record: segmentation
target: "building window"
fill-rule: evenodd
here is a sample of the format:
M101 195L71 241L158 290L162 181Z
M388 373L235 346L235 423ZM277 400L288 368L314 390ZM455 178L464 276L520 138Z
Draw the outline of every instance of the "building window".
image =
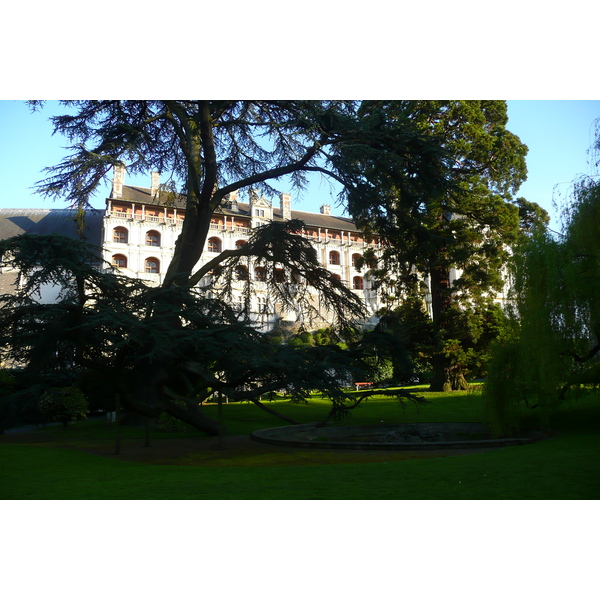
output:
M275 269L274 272L274 281L278 283L284 283L285 281L285 274L283 269Z
M268 311L268 307L267 300L266 298L262 296L258 296L257 299L258 312L261 313L265 313Z
M148 273L159 273L160 271L160 264L158 259L152 257L145 260L145 272Z
M126 268L127 266L127 259L124 255L118 254L112 256L112 264L114 267L121 268Z
M232 299L231 307L233 311L239 314L240 313L244 310L244 304L241 298L237 296L233 296Z
M354 253L356 254L352 254L351 260L352 258L352 264L354 268L358 268L358 265L360 265L362 260L362 256L360 254Z
M266 277L265 270L263 267L256 267L254 270L254 280L259 282L263 282L266 281Z
M329 264L332 265L340 265L340 256L339 252L335 251L331 251L329 254Z
M160 237L161 237L159 232L152 230L153 231L148 231L146 234L146 242L145 240L146 245L151 246L160 246Z
M208 252L216 253L220 253L221 251L221 241L220 239L215 237L211 237L208 241Z
M241 249L247 242L244 240L237 240L235 243L235 248L237 249Z
M242 281L244 281L248 280L248 268L242 265L238 265L235 269L236 275L237 280Z
M113 230L113 243L121 243L125 244L128 243L128 230L122 227L118 227Z
M353 289L358 290L363 290L364 288L364 281L362 277L357 276L353 278Z
M337 280L337 281L341 282L341 276L338 274L332 274L332 278Z

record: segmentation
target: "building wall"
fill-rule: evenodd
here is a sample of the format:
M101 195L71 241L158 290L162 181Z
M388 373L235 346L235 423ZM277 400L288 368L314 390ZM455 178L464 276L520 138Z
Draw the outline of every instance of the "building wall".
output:
M183 211L174 209L162 210L157 206L130 205L125 200L108 200L103 229L103 244L104 260L115 265L115 257L122 256L126 258L127 266L120 269L123 274L158 284L162 283L174 251L175 243L181 231ZM372 288L365 269L359 272L354 263L354 258L362 255L365 249L373 246L364 240L361 234L355 231L306 226L303 236L312 241L321 264L338 277L351 289L364 300L371 319L380 307L379 296ZM202 257L196 268L200 267L218 254L210 250L209 243L216 240L220 250L235 249L237 243L248 241L252 228L262 225L273 218L273 212L262 198L250 203L250 215L215 214L211 222L210 230ZM254 282L254 297L252 305L257 321L265 322L264 316L259 316L261 306L270 301L265 283L254 280L254 268L250 265L249 276ZM275 312L267 320L266 325L279 318L295 322L300 316L293 313L282 314ZM146 262L150 259L159 259L159 273L147 273ZM160 246L149 245L148 232L156 232L160 237ZM115 241L115 231L126 233L125 241ZM362 278L362 289L354 289L355 278ZM236 288L241 296L242 286L241 282ZM199 285L207 285L206 277Z

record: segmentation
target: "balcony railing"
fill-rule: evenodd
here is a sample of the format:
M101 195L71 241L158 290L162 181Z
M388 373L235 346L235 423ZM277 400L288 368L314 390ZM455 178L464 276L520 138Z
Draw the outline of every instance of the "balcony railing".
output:
M232 229L230 226L226 226L222 224L210 223L210 230L214 231L229 232L242 233L246 233L250 232L250 228L247 227L235 226Z
M183 217L177 217L176 219L162 215L146 215L128 213L117 211L107 212L105 216L113 218L119 218L125 220L131 220L141 222L146 221L153 223L161 223L175 225L175 224L180 225L183 223Z
M162 223L172 225L182 225L184 218L179 216L175 219L161 215L148 215L134 214L116 211L107 211L106 216L126 220L141 221L147 221L151 223ZM301 236L315 243L326 243L338 246L349 246L359 248L364 248L369 247L380 248L379 242L369 243L365 241L358 241L328 237L326 238L323 234L320 238L307 234ZM233 233L246 234L251 231L249 227L234 226L234 228L222 224L210 223L210 231L230 232Z
M327 239L323 234L320 238L307 234L302 234L302 237L311 241L315 243L327 243L332 245L343 246L349 246L359 248L363 248L370 247L379 248L380 244L377 242L373 243L369 243L365 241L349 241L346 239L343 240L338 238L327 237Z

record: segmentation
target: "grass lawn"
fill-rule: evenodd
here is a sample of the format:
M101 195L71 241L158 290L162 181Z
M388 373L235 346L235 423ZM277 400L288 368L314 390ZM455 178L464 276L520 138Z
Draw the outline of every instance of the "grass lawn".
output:
M111 447L115 426L99 421L83 423L70 428L53 427L29 436L8 435L0 437L0 498L5 499L598 499L600 495L600 397L585 398L557 412L549 426L560 434L541 442L460 455L419 457L405 452L371 452L292 449L284 453L266 445L260 454L244 452L238 454L205 447L179 460L178 464L150 464L127 460L126 443L143 445L144 428L123 428L123 449L121 457L88 452L94 446ZM480 394L456 393L450 394L424 394L433 404L418 410L411 406L402 411L397 402L382 398L370 400L356 409L344 424L392 422L481 421L483 408ZM228 435L246 435L257 429L286 424L251 405L230 404L223 407ZM274 402L273 407L300 422L310 422L321 418L328 410L327 403L316 396L308 405L292 405L283 400ZM153 432L153 445L175 439L204 442L206 437L194 430L174 434ZM216 415L216 406L208 406L207 411Z

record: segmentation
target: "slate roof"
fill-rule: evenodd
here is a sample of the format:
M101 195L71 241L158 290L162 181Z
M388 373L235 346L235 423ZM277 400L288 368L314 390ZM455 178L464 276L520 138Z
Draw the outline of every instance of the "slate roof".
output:
M155 206L165 206L166 201L160 199L166 197L165 193L159 194L159 197L151 196L151 188L144 188L135 186L123 185L122 188L122 198L110 200L121 200L129 202ZM176 194L175 196L170 199L169 206L173 206L178 209L185 209L185 198Z
M0 239L5 239L23 234L35 234L39 235L60 234L72 238L78 238L75 221L76 211L68 209L0 209ZM102 242L102 229L104 210L87 210L86 215L86 238L90 243L100 246Z
M345 231L359 231L351 219L344 217L292 210L291 213L292 218L301 220L308 226L318 227L330 229L342 229ZM143 188L135 186L122 185L122 198L118 199L123 201L156 206L164 206L163 202L152 196L150 188ZM248 203L237 202L238 210L233 210L224 205L218 208L216 212L222 214L229 216L250 216ZM178 209L185 209L185 199L177 195L171 204ZM282 220L280 208L273 207L273 212L274 220Z

